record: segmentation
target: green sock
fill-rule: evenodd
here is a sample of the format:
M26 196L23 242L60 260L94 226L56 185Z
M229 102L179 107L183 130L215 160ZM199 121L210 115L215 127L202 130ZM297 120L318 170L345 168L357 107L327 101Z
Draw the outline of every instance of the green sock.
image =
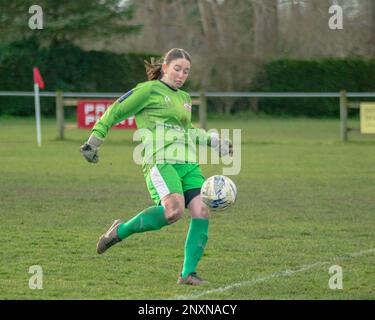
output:
M163 206L154 206L148 208L141 212L130 220L120 225L117 230L117 234L121 240L122 239L126 238L135 233L140 233L148 231L161 229L163 227L168 224L168 222L164 214L165 210Z
M182 277L186 277L190 273L194 272L202 256L207 242L208 236L208 229L209 219L193 219L192 217L187 237L185 244L185 255L182 273L181 274Z

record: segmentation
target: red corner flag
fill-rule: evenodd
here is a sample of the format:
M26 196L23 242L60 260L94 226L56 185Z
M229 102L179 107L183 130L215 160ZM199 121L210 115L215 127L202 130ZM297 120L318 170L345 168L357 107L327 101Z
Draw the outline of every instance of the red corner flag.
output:
M38 68L36 67L34 67L33 70L33 75L34 83L38 84L39 88L44 89L45 86L44 83L43 79L40 73Z

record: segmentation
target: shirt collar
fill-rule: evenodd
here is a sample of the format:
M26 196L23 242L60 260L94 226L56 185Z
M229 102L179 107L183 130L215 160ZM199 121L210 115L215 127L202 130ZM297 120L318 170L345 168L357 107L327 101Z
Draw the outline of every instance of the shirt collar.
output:
M179 90L172 87L160 79L157 80L159 81L165 85L172 90L176 92Z

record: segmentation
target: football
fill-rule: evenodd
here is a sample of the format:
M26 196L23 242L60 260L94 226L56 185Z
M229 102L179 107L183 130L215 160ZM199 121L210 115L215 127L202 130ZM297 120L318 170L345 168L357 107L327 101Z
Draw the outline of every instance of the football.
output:
M203 202L213 210L218 211L227 209L234 204L237 194L237 190L236 186L232 180L226 176L220 175L215 175L208 178L204 183L201 189L201 197Z

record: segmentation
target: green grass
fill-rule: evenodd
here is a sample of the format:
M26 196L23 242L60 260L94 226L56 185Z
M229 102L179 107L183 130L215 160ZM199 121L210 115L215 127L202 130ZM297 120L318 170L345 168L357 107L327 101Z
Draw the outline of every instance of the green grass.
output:
M208 122L211 128L242 128L242 166L240 175L232 177L238 188L238 201L230 210L212 215L207 248L197 271L211 283L204 287L182 287L175 284L183 259L184 242L189 222L188 211L182 220L159 231L135 235L114 247L102 256L95 253L96 240L115 218L127 219L152 204L140 168L132 162L132 151L136 144L131 141L132 131L112 130L101 150L99 165L86 163L78 151L81 144L88 137L88 131L75 129L66 131L66 141L56 140L57 131L54 120L42 119L43 148L36 148L35 125L33 119L0 119L0 299L167 299L181 297L208 299L375 299L375 252L366 252L357 256L352 254L375 248L375 203L374 199L375 177L375 137L352 133L349 143L344 144L339 141L339 122L334 120L288 119L258 119ZM330 276L327 269L332 265L340 265L343 270L344 290L332 290L327 287ZM40 265L43 269L43 290L32 290L27 286L31 275L28 271L31 265ZM202 170L206 176L221 173L222 165L204 165ZM280 273L286 270L298 271L288 275ZM234 284L240 285L224 290L216 290Z

